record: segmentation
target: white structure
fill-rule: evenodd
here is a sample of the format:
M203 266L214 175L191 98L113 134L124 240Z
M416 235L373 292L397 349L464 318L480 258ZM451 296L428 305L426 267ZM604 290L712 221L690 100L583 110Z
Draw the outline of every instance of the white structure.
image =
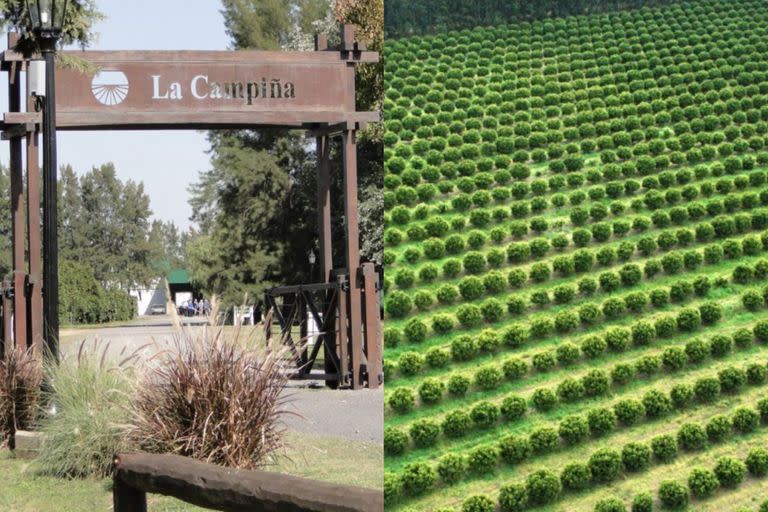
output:
M165 308L167 300L167 285L164 277L152 282L148 288L131 290L130 289L129 294L137 299L137 315L141 316L153 314L153 307L160 307Z
M234 325L254 325L255 323L254 306L234 306L233 309L233 319Z

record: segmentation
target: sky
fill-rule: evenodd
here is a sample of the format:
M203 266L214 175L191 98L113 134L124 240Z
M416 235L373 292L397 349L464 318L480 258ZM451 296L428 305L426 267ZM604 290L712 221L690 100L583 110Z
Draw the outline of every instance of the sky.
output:
M196 181L199 172L209 169L208 146L203 132L185 131L142 131L58 132L58 160L60 165L71 164L76 173L83 174L95 166L108 162L114 163L119 178L124 181L131 179L143 182L151 201L154 218L174 221L182 230L191 225L187 187ZM108 18L94 26L98 37L88 50L227 50L229 44L220 10L220 0L97 0L97 6ZM3 113L7 111L7 76L4 72L0 77L0 107ZM0 146L0 162L8 165L8 145L5 141ZM0 49L6 49L6 39L4 34L0 42Z

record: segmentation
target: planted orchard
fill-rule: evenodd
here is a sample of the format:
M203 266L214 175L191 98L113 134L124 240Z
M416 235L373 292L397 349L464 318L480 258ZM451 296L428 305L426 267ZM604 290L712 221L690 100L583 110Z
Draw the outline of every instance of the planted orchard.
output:
M765 452L756 447L767 439L768 316L768 16L752 1L738 3L707 0L659 8L512 24L389 41L386 51L385 249L386 498L392 510L526 510L568 500L570 510L650 510L652 506L703 506L726 493L736 501L764 483ZM610 497L607 486L626 481L633 492Z

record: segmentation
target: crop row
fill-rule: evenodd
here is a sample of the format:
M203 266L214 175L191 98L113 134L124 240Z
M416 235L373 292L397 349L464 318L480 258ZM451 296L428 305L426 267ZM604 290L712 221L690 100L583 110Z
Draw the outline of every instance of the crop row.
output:
M661 464L672 462L680 451L701 452L710 444L721 443L735 434L748 434L758 429L761 423L768 423L768 398L757 403L757 408L743 407L736 409L730 416L720 415L712 417L707 424L685 423L674 434L664 434L653 437L649 443L634 442L624 445L622 449L602 448L592 453L586 463L574 462L564 467L559 476L548 470L538 470L529 475L526 484L513 484L502 487L500 491L501 510L526 510L526 505L542 505L556 501L563 492L578 492L595 485L606 485L618 479L623 472L632 473L645 470L655 461ZM501 460L509 464L518 464L535 456L550 453L560 446L560 435L553 428L546 432L543 427L537 436L532 435L527 439L512 435L501 440L497 446L484 446L476 449L468 455L450 454L443 456L435 467L425 462L414 462L407 464L399 475L387 474L390 488L385 490L385 495L391 500L397 498L399 493L409 496L416 496L430 490L439 480L446 485L451 485L472 474L476 476L492 472ZM590 420L579 416L571 416L560 424L571 446L590 436ZM616 421L615 413L608 409L602 409L602 415L593 415L595 425L602 427ZM746 473L743 468L727 478L725 474L719 475L725 484L739 484ZM762 477L768 471L768 461L760 457L752 457L760 459L756 469ZM547 480L546 491L530 484L531 480ZM506 499L513 488L515 497L526 496L525 501ZM696 492L706 496L702 489L696 486Z

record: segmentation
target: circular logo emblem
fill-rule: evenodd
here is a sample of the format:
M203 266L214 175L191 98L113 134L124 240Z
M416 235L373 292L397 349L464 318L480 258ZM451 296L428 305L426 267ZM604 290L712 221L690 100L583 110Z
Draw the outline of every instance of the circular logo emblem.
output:
M92 92L96 100L100 103L107 106L114 106L123 102L127 96L129 91L129 85L127 77L122 71L103 71L96 74L92 81Z

